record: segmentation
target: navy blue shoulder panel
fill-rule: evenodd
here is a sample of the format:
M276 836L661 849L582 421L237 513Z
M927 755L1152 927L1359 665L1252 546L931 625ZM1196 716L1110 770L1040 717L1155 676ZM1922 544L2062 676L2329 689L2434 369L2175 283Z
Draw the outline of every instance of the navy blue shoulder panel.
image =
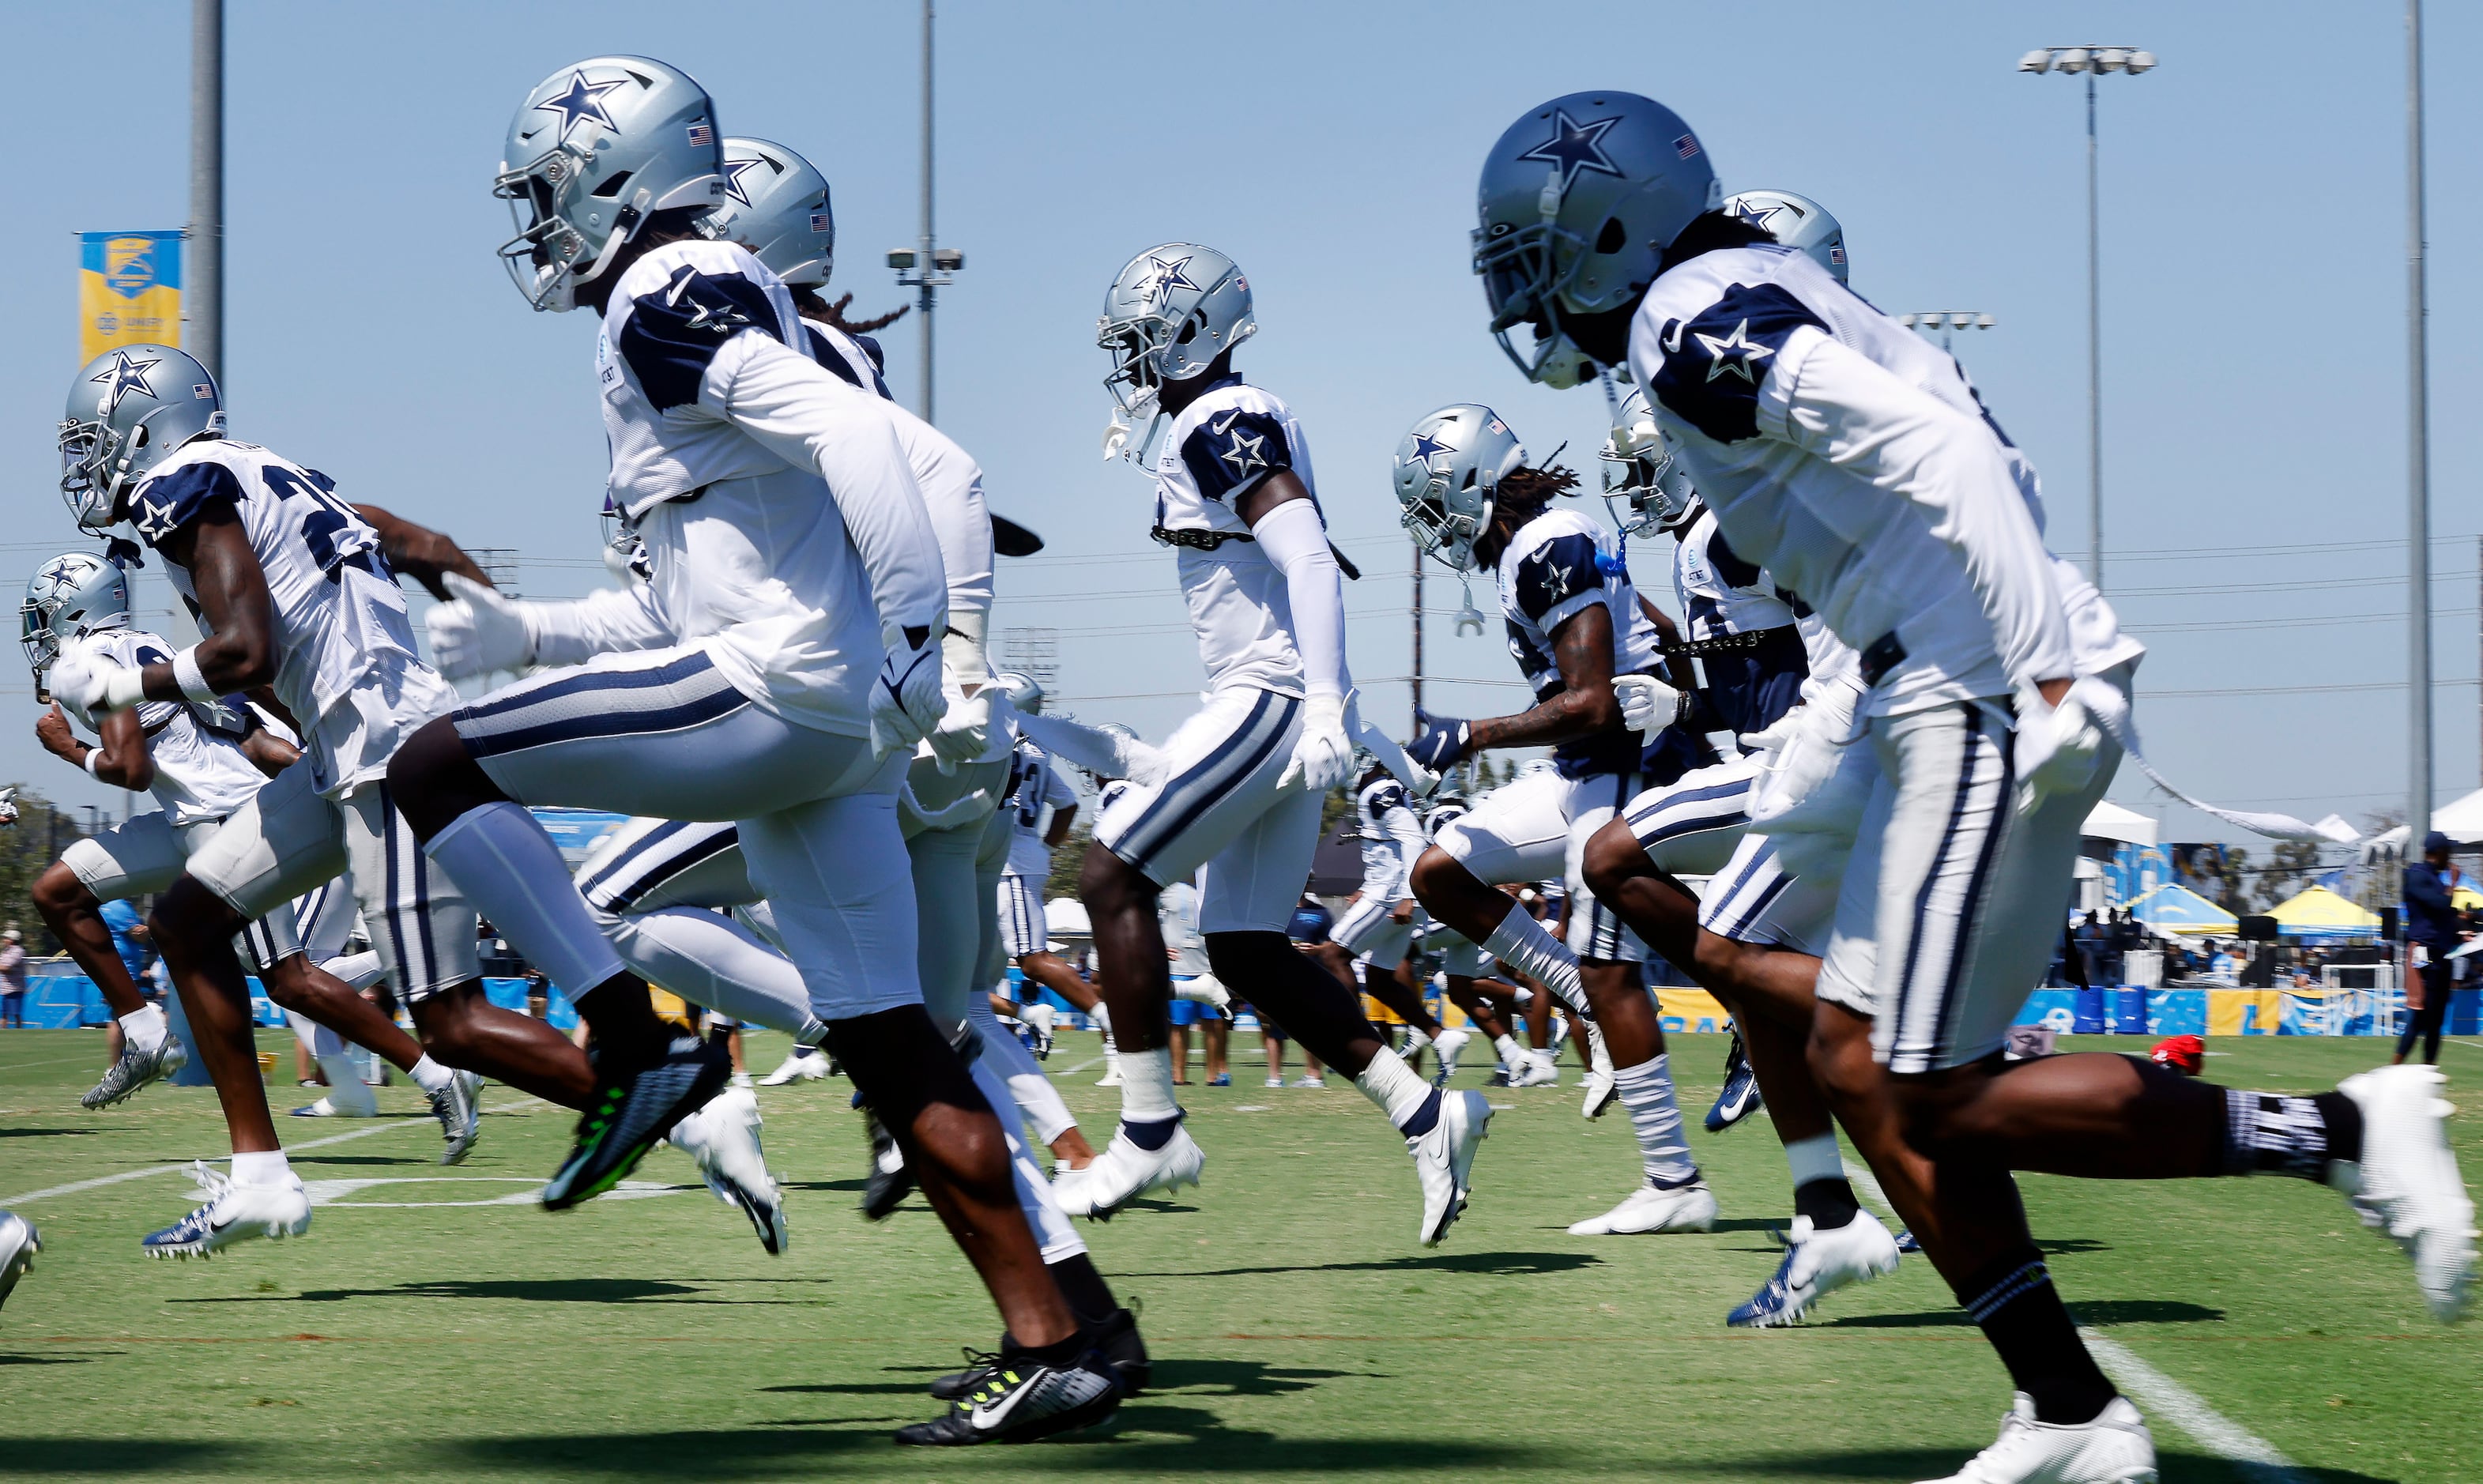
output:
M153 546L191 522L209 505L221 500L237 507L245 493L237 478L223 464L203 461L190 464L149 480L139 489L128 517L146 541Z
M1274 473L1292 468L1291 450L1281 423L1268 412L1238 411L1207 415L1182 443L1181 456L1204 498L1220 502L1243 492Z
M1665 407L1717 441L1730 443L1756 437L1757 391L1790 335L1804 324L1825 331L1825 325L1791 293L1774 283L1735 284L1690 321L1669 320L1660 338L1664 358L1649 392Z
M617 348L654 408L661 411L695 402L702 380L715 354L734 334L752 328L782 341L776 309L760 284L737 274L708 276L683 264L661 289L638 296L623 327Z
M1605 575L1599 562L1599 552L1592 537L1574 532L1552 539L1520 561L1516 578L1516 598L1520 610L1539 623L1545 616L1579 595L1603 588Z

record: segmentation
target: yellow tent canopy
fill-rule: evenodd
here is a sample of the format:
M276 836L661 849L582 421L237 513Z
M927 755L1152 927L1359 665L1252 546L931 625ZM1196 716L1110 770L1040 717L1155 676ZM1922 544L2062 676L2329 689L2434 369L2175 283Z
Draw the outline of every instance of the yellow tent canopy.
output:
M2479 892L2470 887L2459 886L2451 891L2451 905L2456 911L2467 911L2483 909L2483 892Z
M2270 914L2285 929L2377 934L2382 921L2378 916L2326 888L2313 885L2271 910Z

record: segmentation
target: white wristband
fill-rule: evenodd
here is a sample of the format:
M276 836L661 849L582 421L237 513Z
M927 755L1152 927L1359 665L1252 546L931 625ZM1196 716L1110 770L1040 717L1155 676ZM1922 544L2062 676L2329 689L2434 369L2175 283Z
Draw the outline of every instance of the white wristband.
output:
M93 747L89 750L83 760L83 767L89 776L99 779L98 767L102 754L100 747Z
M139 666L115 668L106 677L104 691L98 709L109 712L135 707L145 700L143 688L143 671Z
M193 702L202 705L214 705L221 702L222 698L205 680L197 657L197 645L177 652L171 661L176 683L184 696Z

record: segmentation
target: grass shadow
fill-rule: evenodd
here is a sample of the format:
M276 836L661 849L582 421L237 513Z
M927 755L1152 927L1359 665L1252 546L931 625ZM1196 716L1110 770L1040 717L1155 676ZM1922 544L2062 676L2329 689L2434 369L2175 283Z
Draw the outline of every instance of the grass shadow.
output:
M1259 1266L1168 1272L1139 1272L1118 1275L1129 1279L1253 1276L1320 1272L1438 1272L1489 1276L1538 1276L1570 1272L1604 1264L1604 1259L1586 1253L1505 1252L1432 1254L1375 1260Z
M85 1128L54 1128L0 1127L0 1138L20 1138L76 1136L88 1136L100 1130Z
M2080 1323L2096 1326L2142 1323L2222 1323L2228 1315L2224 1310L2179 1301L2164 1300L2106 1300L2084 1302L2073 1307L2072 1312ZM1824 1327L1865 1328L1974 1327L1972 1319L1962 1310L1946 1310L1870 1315L1846 1315L1828 1322Z
M188 1474L254 1471L265 1466L260 1450L255 1444L180 1440L157 1435L136 1440L51 1436L11 1437L5 1444L6 1468L11 1476L46 1475L77 1475L125 1478L155 1474Z
M171 1299L169 1303L331 1303L358 1299L432 1298L457 1300L509 1300L545 1303L607 1304L663 1303L668 1304L809 1306L802 1300L700 1297L708 1290L690 1285L631 1278L569 1278L557 1279L484 1281L451 1280L411 1282L388 1287L305 1290L297 1294L242 1295Z
M102 1357L91 1356L45 1356L26 1354L0 1353L0 1366L11 1365L44 1365L89 1364ZM107 1352L116 1357L123 1352Z

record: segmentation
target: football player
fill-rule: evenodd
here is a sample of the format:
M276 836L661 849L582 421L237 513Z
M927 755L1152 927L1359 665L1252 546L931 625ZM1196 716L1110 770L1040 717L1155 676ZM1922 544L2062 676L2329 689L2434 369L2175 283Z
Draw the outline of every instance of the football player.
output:
M1108 1083L1118 1075L1118 1056L1108 1007L1097 991L1050 949L1043 896L1054 853L1068 836L1075 817L1077 795L1037 740L1021 733L1002 811L1010 820L1008 853L997 889L998 921L1006 957L1039 990L1048 990L1092 1020L1103 1034ZM1039 714L1045 695L1033 678L1013 672L1001 677L1014 710L1022 715ZM1094 1157L1080 1135L1081 1155L1071 1161L1072 1168L1081 1168Z
M1999 1054L2006 1027L2057 944L2080 824L2116 766L2137 646L2122 640L2101 597L2043 549L2037 482L1954 361L1854 295L1811 258L1726 213L1703 145L1670 109L1629 93L1586 93L1547 101L1506 130L1482 169L1475 258L1504 348L1531 378L1558 385L1626 361L1733 549L1801 596L1859 657L1867 736L1841 751L1810 808L1860 802L1817 996L1818 1021L1866 1020L1914 1150L1939 1166L1931 1201L1907 1216L1925 1251L1994 1345L2019 1391L1999 1438L1959 1480L2128 1480L2151 1475L2155 1457L2144 1421L2091 1360L2031 1240L2010 1171L2135 1179L2269 1173L2329 1182L2412 1254L2423 1296L2443 1319L2462 1312L2471 1259L2472 1212L2443 1133L2436 1072L2382 1068L2313 1098L2229 1091L2129 1057L2079 1053L2007 1064Z
M1612 680L1654 669L1660 633L1639 598L1609 528L1552 500L1577 485L1567 468L1535 469L1508 425L1487 407L1459 403L1422 417L1401 442L1395 462L1396 494L1417 547L1455 570L1494 570L1510 650L1536 702L1523 713L1474 721L1436 717L1410 750L1417 763L1440 772L1487 748L1552 745L1551 764L1487 795L1475 809L1447 827L1415 862L1411 887L1425 908L1481 948L1518 968L1595 1022L1615 1072L1589 1090L1586 1110L1592 1117L1617 1093L1640 1144L1643 1181L1618 1208L1587 1224L1590 1234L1709 1230L1717 1204L1687 1149L1655 1004L1642 981L1642 949L1618 917L1585 891L1579 873L1585 841L1628 800L1714 757L1704 741L1668 726L1649 742L1624 729ZM1567 883L1570 907L1566 944L1497 886L1555 877ZM1513 1086L1547 1079L1549 1057L1532 1056L1511 1067Z
M1131 258L1108 286L1096 340L1113 358L1107 384L1121 408L1145 423L1136 453L1153 459L1155 540L1173 547L1207 675L1207 703L1164 742L1161 771L1140 777L1101 811L1080 879L1122 1060L1122 1123L1097 1161L1072 1177L1069 1208L1106 1217L1143 1192L1196 1181L1205 1156L1182 1126L1166 1044L1171 983L1156 898L1164 885L1200 873L1200 927L1216 975L1322 1060L1346 1072L1399 1130L1417 1165L1425 1200L1418 1239L1437 1244L1463 1207L1469 1169L1491 1111L1480 1093L1440 1093L1414 1074L1363 1017L1353 993L1294 948L1285 933L1318 842L1322 796L1349 779L1353 744L1340 570L1317 503L1304 434L1287 405L1233 371L1234 351L1257 330L1247 279L1230 256L1198 244L1165 243Z
M1352 960L1360 960L1362 989L1405 1022L1409 1034L1398 1052L1411 1067L1418 1067L1421 1051L1428 1047L1442 1066L1453 1065L1470 1032L1444 1030L1430 1013L1407 967L1420 908L1407 887L1411 865L1428 841L1408 802L1404 785L1375 757L1368 761L1356 785L1354 812L1366 872L1355 900L1334 926L1330 939Z
M520 289L537 309L593 308L602 320L597 365L612 452L609 492L645 548L651 578L574 603L525 603L514 628L479 589L435 614L434 643L466 673L533 662L554 667L428 725L391 765L390 782L427 854L488 908L497 928L574 994L597 1038L609 1095L547 1192L547 1205L574 1204L613 1185L671 1121L724 1081L721 1058L669 1037L524 803L566 803L669 820L728 823L838 1058L888 1129L999 1307L1006 1333L998 1361L938 1419L899 1431L900 1443L947 1445L1027 1439L1096 1423L1116 1410L1123 1387L1064 1296L1020 1206L1006 1133L951 1036L963 1006L926 1011L925 994L966 977L977 941L924 941L915 877L899 796L916 793L916 825L931 830L987 762L988 699L946 695L944 651L951 576L893 406L820 364L788 289L747 248L707 235L728 185L712 100L685 72L644 57L597 57L561 69L530 92L512 119L498 185L521 227L501 252ZM914 746L928 737L952 798L920 798Z
M161 808L74 843L37 880L30 894L44 920L112 1008L122 1034L115 1063L80 1101L88 1108L109 1106L187 1064L188 1050L136 986L101 914L103 904L156 894L177 880L188 852L300 755L237 697L210 706L157 701L106 715L92 745L77 738L57 702L37 720L36 735L45 750L109 784L154 793ZM321 1066L348 1096L362 1089L344 1057L339 1033L375 1050L422 1087L447 1141L442 1163L462 1160L476 1132L475 1079L449 1072L330 971L353 920L349 897L322 887L312 895L338 911L307 913L298 924L294 903L280 905L248 929L243 941L273 1002L317 1023ZM131 625L128 578L119 561L78 550L55 557L37 570L22 607L22 639L40 698L63 647L80 647L121 667L169 662L172 645ZM306 953L298 925L321 951Z

